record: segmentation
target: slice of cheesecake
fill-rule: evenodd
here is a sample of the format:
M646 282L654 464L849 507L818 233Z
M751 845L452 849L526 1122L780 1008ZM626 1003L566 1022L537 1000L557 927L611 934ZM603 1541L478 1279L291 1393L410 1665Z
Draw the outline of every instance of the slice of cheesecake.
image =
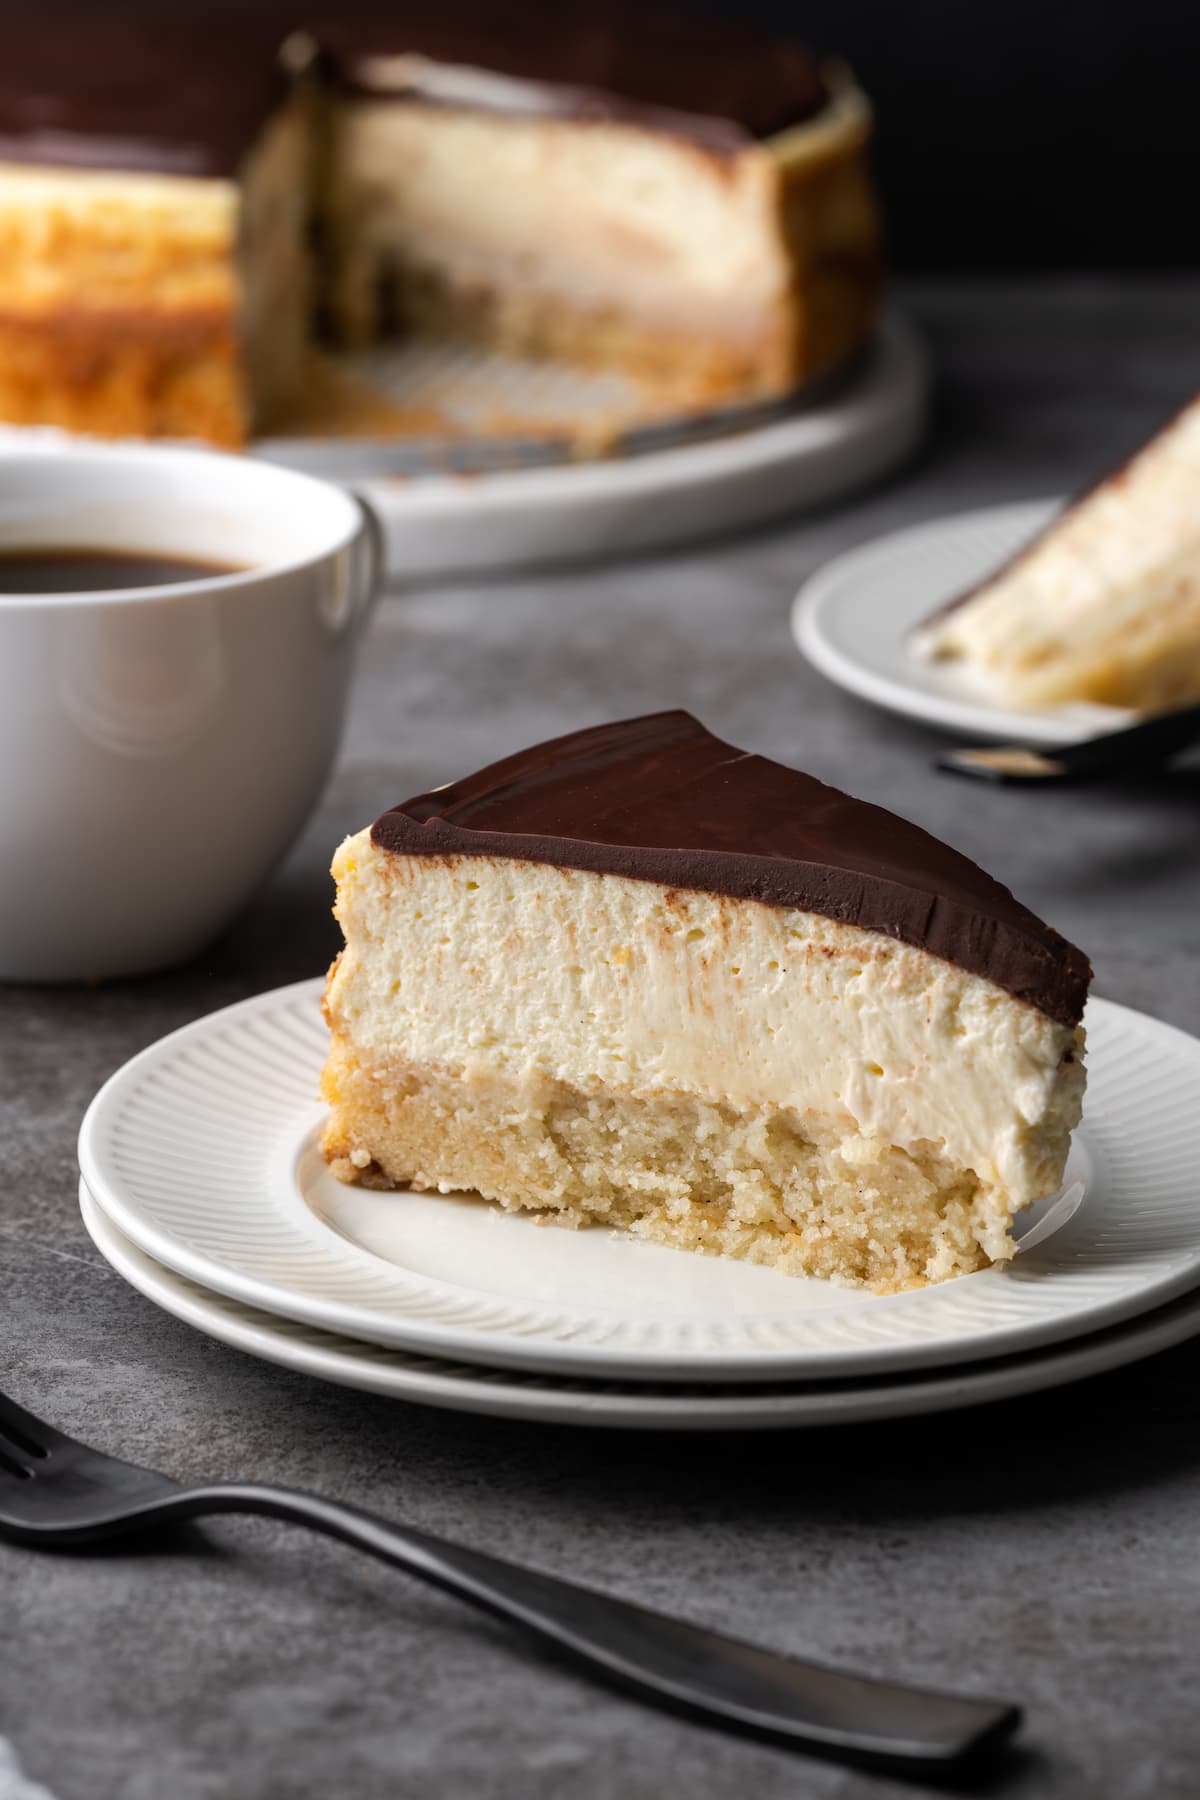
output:
M1200 402L1197 398L1132 458L1065 510L1038 538L987 580L924 623L912 642L919 657L956 664L992 696L1021 709L1083 701L1154 711L1200 699Z
M685 713L672 712L572 733L393 809L341 846L333 864L346 947L331 971L325 1006L333 1037L322 1085L331 1108L323 1151L343 1181L477 1192L506 1207L537 1209L572 1224L602 1222L662 1242L888 1290L943 1279L1012 1255L1012 1214L1058 1188L1083 1092L1081 1015L1090 975L1086 959L971 862L912 825L790 769L723 744Z
M50 424L89 434L198 438L232 446L286 416L299 381L308 332L307 95L292 83L273 40L227 25L147 23L81 15L76 21L6 20L0 89L0 419L13 424Z
M413 5L390 19L347 23L321 32L329 88L320 219L328 317L343 343L368 343L400 327L474 339L497 348L677 376L689 400L778 396L843 361L870 336L881 282L880 229L868 165L870 107L844 66L822 64L807 50L733 24L629 4L559 6L545 0L492 8L441 0L437 7Z

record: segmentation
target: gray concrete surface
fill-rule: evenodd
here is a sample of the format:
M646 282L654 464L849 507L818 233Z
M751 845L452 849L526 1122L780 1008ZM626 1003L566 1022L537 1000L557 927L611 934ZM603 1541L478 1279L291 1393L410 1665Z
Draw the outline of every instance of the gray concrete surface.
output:
M93 1252L76 1215L74 1137L86 1100L114 1066L168 1029L238 997L321 969L334 946L326 866L333 842L395 799L540 736L598 719L682 702L721 732L907 813L983 861L1094 956L1101 993L1200 1030L1200 776L1184 774L1107 791L1034 795L976 790L930 774L931 735L852 703L808 670L791 649L786 614L796 585L824 557L894 526L976 504L1073 488L1200 385L1200 285L924 288L907 296L941 370L929 447L907 473L831 514L660 559L392 597L377 619L343 756L318 813L275 882L210 953L174 975L92 991L0 990L0 1384L95 1442L183 1475L252 1476L314 1486L773 1643L849 1664L1023 1698L1029 1713L1022 1745L988 1790L1034 1800L1180 1800L1200 1794L1200 1712L1195 1701L1200 1622L1200 1343L1059 1393L930 1421L746 1439L667 1440L479 1421L356 1396L283 1373L200 1338L129 1291ZM345 1552L269 1524L224 1522L175 1547L82 1560L0 1548L0 1724L28 1777L62 1800L370 1800L379 1795L625 1800L635 1796L896 1797L926 1791L713 1734L605 1693L488 1621ZM18 1793L14 1761L3 1754L0 1794Z

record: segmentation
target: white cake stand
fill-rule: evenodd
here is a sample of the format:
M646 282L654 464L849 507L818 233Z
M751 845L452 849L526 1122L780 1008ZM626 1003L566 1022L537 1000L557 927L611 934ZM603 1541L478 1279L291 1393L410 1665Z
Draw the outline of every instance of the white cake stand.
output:
M395 581L490 573L655 549L763 522L829 502L885 472L911 452L921 431L928 383L926 357L912 329L893 313L857 373L793 411L721 436L611 458L465 473L388 473L389 460L403 451L356 439L277 439L257 445L257 455L350 482L374 504L385 526L389 576Z

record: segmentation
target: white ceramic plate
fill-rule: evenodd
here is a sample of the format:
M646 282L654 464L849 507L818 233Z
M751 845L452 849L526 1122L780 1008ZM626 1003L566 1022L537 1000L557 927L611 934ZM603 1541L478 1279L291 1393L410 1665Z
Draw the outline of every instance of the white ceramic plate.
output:
M337 1183L316 1149L323 1109L315 1094L326 1044L316 979L270 992L199 1020L153 1045L110 1078L89 1108L79 1138L81 1173L105 1212L140 1249L178 1273L251 1306L354 1337L459 1359L562 1373L679 1381L792 1380L868 1375L1023 1351L1104 1327L1164 1303L1200 1280L1200 1042L1150 1018L1098 1000L1088 1006L1090 1099L1068 1173L1085 1191L1080 1209L1014 1263L910 1293L884 1297L647 1244L601 1230L568 1232L466 1197L373 1193Z
M972 691L969 681L951 666L921 663L908 652L909 632L938 607L975 584L1027 542L1053 515L1062 502L1045 501L992 507L926 523L891 534L833 560L813 575L798 596L792 611L792 633L801 652L830 680L875 705L954 732L966 743L998 739L1048 748L1130 723L1133 715L1123 709L1081 704L1027 712L1004 709Z
M194 1284L145 1256L112 1224L81 1183L81 1210L91 1238L111 1266L152 1302L207 1335L274 1364L358 1390L452 1410L546 1422L661 1430L747 1430L862 1422L944 1411L1039 1391L1121 1366L1200 1333L1200 1295L1188 1295L1135 1321L1087 1337L1070 1346L924 1375L875 1381L709 1388L598 1383L460 1365L357 1342L254 1310Z

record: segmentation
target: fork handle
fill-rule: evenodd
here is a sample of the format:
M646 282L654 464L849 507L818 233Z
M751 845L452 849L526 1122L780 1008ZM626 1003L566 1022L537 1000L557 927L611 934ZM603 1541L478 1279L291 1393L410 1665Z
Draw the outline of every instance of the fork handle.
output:
M759 1736L884 1768L944 1770L1006 1737L1020 1723L1019 1709L1001 1702L943 1694L848 1673L771 1652L570 1582L382 1519L366 1511L295 1490L247 1484L222 1484L181 1492L146 1509L160 1520L221 1513L261 1514L300 1523L398 1566L494 1614L519 1622L615 1683L671 1708Z

